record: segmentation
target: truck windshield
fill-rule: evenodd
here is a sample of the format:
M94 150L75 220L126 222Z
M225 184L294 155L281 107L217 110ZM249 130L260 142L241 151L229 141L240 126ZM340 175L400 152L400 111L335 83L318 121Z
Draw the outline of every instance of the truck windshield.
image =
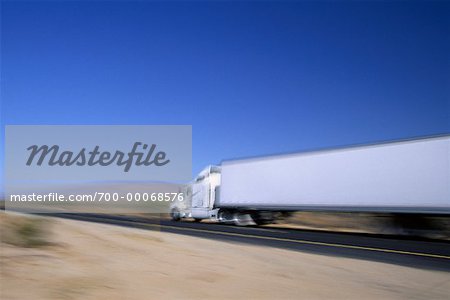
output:
M211 166L210 171L210 173L219 173L221 172L221 168L217 166Z

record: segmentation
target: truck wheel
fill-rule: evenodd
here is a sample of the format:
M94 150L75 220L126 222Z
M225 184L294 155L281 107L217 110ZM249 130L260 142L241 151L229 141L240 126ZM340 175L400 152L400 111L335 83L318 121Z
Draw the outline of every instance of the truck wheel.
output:
M271 213L263 213L255 212L257 213L252 213L251 216L252 220L254 221L256 225L265 225L274 223L274 215Z
M202 221L202 219L200 218L194 218L194 222L198 222L197 223Z
M231 224L229 223L234 223L233 218L233 213L227 210L220 210L218 214L218 219L220 223Z
M181 219L181 215L178 209L175 208L171 210L170 215L172 220L175 221L179 221Z
M256 225L251 217L250 214L238 212L236 212L233 216L234 225L241 226Z

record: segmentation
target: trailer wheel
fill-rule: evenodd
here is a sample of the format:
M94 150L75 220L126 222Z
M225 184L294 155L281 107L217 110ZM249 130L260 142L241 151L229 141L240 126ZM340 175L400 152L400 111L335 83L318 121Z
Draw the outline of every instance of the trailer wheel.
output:
M274 222L272 221L264 220L257 218L252 218L256 225L260 226L265 225L271 224Z
M181 219L181 215L178 209L177 208L173 208L170 213L171 219L174 221L179 221Z
M273 224L275 220L274 215L273 213L265 212L255 212L251 214L251 217L253 221L254 221L256 225L264 225Z

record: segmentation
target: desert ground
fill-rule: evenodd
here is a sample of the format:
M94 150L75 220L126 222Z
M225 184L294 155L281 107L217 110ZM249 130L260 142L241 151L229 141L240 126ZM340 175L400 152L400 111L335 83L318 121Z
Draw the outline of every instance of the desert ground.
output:
M312 254L273 248L232 243L160 232L59 219L31 221L29 217L0 212L2 238L0 262L1 271L0 290L0 299L223 299L237 298L248 299L447 299L450 294L450 273L419 269L376 262Z

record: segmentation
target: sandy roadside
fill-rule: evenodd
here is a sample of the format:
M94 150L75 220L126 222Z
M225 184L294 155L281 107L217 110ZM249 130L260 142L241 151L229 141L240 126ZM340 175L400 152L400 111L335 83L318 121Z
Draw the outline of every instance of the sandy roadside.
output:
M447 299L450 294L450 273L423 270L381 263L311 254L265 247L237 244L179 235L68 220L54 220L52 224L52 239L54 245L38 248L23 248L1 243L1 270L1 299L181 299L228 299L233 298L258 299Z

